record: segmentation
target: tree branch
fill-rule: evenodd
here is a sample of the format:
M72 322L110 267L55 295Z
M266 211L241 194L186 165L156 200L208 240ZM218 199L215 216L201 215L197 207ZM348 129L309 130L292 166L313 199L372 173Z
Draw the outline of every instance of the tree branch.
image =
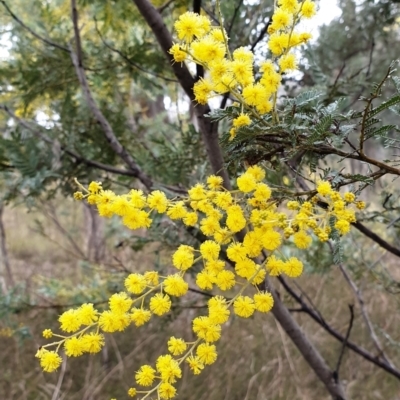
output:
M158 78L162 79L168 82L172 82L176 83L177 81L176 79L168 78L151 71L149 71L142 67L138 64L129 59L129 57L120 50L113 47L105 41L98 27L96 18L95 20L94 18L95 24L95 28L101 40L105 47L106 47L117 54L122 58L131 66L143 72Z
M382 359L389 365L393 367L393 364L386 355L372 324L365 306L364 300L361 291L357 286L355 282L353 281L342 263L339 263L338 266L343 276L348 284L352 290L359 304L362 316L369 331L372 342L373 341L374 345L378 351L378 356L383 358ZM329 240L328 244L332 252L334 251L332 243Z
M73 158L77 161L93 167L99 169L115 174L126 176L137 177L134 171L130 170L121 169L113 166L90 160L83 157L77 153L69 149L63 144L59 144L61 150ZM27 129L35 136L42 140L46 143L52 146L54 145L56 141L52 139L44 133L34 129L24 120L16 116L8 107L4 105L0 105L0 109L4 110L10 117L17 121L17 123Z
M358 221L352 223L353 226L366 236L373 240L375 242L380 246L398 257L400 257L400 249L397 248L393 246L379 236L368 228L365 225Z
M151 178L143 172L131 156L119 141L108 121L98 107L93 97L83 67L82 58L82 49L78 24L78 15L76 7L76 0L71 0L72 18L74 26L75 39L77 51L76 55L70 46L70 54L79 81L83 92L86 98L89 108L102 128L105 136L110 146L119 157L126 163L130 170L134 172L136 177L140 180L147 189L150 190L153 184Z
M346 398L345 392L340 383L335 381L334 374L324 360L321 355L301 329L296 320L293 318L288 309L283 303L276 291L272 286L270 281L267 278L265 283L267 291L270 291L274 299L274 305L272 309L272 313L306 360L335 400L345 400Z
M0 0L0 1L6 9L12 18L21 26L35 37L44 43L61 50L69 53L69 49L65 47L51 41L45 38L44 38L38 34L30 28L20 19L13 13L7 4L4 0Z
M354 316L354 307L353 305L349 305L350 315L350 319L349 324L345 338L345 340L343 341L341 350L337 363L334 373L334 378L337 383L339 380L339 371L343 357L346 346L348 340L353 326Z
M138 9L149 26L152 30L159 44L168 60L172 65L173 71L183 89L191 101L194 101L193 85L195 81L184 63L180 64L175 63L169 51L173 44L172 38L171 34L165 25L161 15L153 5L147 0L133 0ZM224 166L222 151L219 143L218 132L218 124L205 117L210 111L209 106L197 105L194 109L198 124L199 130L206 148L209 159L213 172L221 176L224 180L224 185L227 189L231 188L228 174Z
M285 289L291 296L301 307L305 313L306 313L316 322L332 336L341 342L345 342L345 337L338 332L330 325L324 319L318 311L318 313L309 307L297 293L291 288L283 277L278 277L278 279ZM360 346L351 341L347 340L346 346L365 359L399 379L400 379L400 370L397 369L389 365L384 361L370 353L366 350Z

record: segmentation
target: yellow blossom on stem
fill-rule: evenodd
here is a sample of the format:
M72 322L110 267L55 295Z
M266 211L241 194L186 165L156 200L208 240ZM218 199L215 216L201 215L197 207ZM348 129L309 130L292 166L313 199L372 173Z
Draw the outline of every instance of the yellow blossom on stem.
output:
M256 310L263 313L267 313L268 312L272 309L274 302L273 298L271 294L267 292L259 292L261 293L256 293L254 296L254 302Z
M183 339L177 338L176 338L172 336L169 340L168 343L168 350L172 355L176 356L180 355L186 351L187 347L187 345Z
M254 314L255 308L254 300L247 296L240 296L234 301L233 306L235 314L241 317L246 318L247 318Z
M53 332L49 329L45 329L42 334L43 337L47 339L51 338L53 336Z
M125 286L128 291L134 294L139 294L143 292L146 287L147 283L145 277L142 275L137 273L133 273L128 276L125 280Z
M150 300L150 310L155 314L160 316L170 311L171 306L171 302L170 298L167 294L157 293L157 294L153 296Z
M105 343L103 335L98 333L91 332L88 334L86 334L81 337L83 347L83 351L89 353L94 354L100 352L103 347Z
M176 252L174 254L172 260L173 258L173 265L179 270L185 271L190 268L193 264L194 260L194 251L193 247L185 245L180 245Z
M204 368L204 365L197 356L190 355L186 360L187 364L188 362L189 367L194 374L195 375L199 375Z
M197 356L200 361L201 362L205 365L210 365L214 363L216 361L217 357L216 347L217 346L204 343L203 343L198 346L198 347L196 351Z
M137 372L135 375L135 379L137 384L143 386L151 386L155 378L155 375L156 371L149 365L143 365Z
M143 325L150 320L151 316L151 312L148 310L140 308L133 308L131 311L131 319L134 324L138 327Z
M300 276L303 270L303 263L295 257L290 257L283 265L283 272L290 277L293 278Z
M301 249L305 249L307 248L311 245L312 241L312 240L311 236L307 235L305 231L303 230L301 230L293 235L293 240L296 246Z
M131 397L135 397L137 393L137 390L134 388L130 388L128 391L128 395Z
M185 295L188 290L188 283L184 281L184 280L180 275L176 274L172 275L169 275L165 280L163 285L164 287L165 292L169 294L170 295L179 297Z
M247 126L251 124L251 120L248 114L241 114L233 120L233 126L236 128L244 126Z
M46 351L41 355L40 360L40 364L44 371L47 372L52 372L58 369L61 364L62 360L61 358L56 352L52 351Z

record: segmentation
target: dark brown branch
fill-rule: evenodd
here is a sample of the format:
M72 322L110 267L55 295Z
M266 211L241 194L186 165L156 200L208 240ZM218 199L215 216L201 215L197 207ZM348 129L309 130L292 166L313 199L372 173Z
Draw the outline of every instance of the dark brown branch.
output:
M345 337L338 332L330 325L329 325L321 315L309 307L297 293L291 288L283 277L278 277L279 280L285 289L291 296L312 319L316 322L332 336L338 340L343 343L345 341ZM399 379L400 379L400 370L397 369L389 365L378 357L370 353L366 350L360 346L348 340L346 346L365 359Z
M360 222L356 221L355 223L352 223L353 226L366 236L368 237L385 249L398 257L400 257L400 249L397 248L390 244L368 228Z
M340 383L335 381L333 372L326 363L319 352L302 330L295 319L291 315L288 309L283 303L276 291L268 280L266 280L266 287L268 291L270 291L274 299L274 305L272 309L272 313L301 353L304 358L320 379L334 399L339 400L345 400L346 397L343 389Z
M260 32L258 36L254 42L252 43L251 47L251 51L253 51L257 45L263 38L268 31L268 28L272 22L272 18L270 18Z
M236 6L234 10L234 12L228 27L227 30L227 36L229 37L231 33L235 20L243 3L243 0L239 0L237 5Z
M45 38L44 38L38 34L30 28L20 19L13 13L7 4L4 0L0 0L0 1L6 9L12 18L21 26L35 37L44 43L51 46L59 49L65 52L69 53L69 49L65 47L51 41Z
M168 0L168 1L159 7L158 6L157 11L161 14L165 9L169 7L169 5L173 3L175 1L173 0Z
M334 377L335 381L339 382L339 372L345 349L352 329L354 320L354 306L352 305L348 305L350 312L350 319L349 324L344 341L343 341L341 350L337 363L334 373Z
M377 335L376 336L375 330L367 312L364 301L361 291L356 284L351 278L350 274L346 271L345 266L341 263L338 264L338 266L343 276L348 284L352 290L357 300L365 323L369 331L371 339L373 342L380 356L388 365L393 366L393 364L385 353ZM329 240L328 244L333 254L334 250L333 244Z
M86 98L89 108L101 126L105 136L110 146L117 155L126 163L130 170L134 172L136 177L140 180L147 189L150 190L152 186L152 179L142 171L132 157L119 141L108 121L98 107L92 95L83 66L82 60L80 57L82 54L82 49L78 24L78 14L76 8L76 0L71 0L72 17L73 21L77 54L70 47L71 58L79 81L83 92Z
M161 15L153 5L147 0L132 0L153 32L166 57L172 65L173 71L183 89L191 101L194 101L193 87L195 80L184 63L180 64L175 63L169 51L173 44L172 37L163 20ZM224 166L222 151L219 143L218 132L218 124L205 117L210 111L209 106L197 105L194 109L198 124L199 130L206 148L213 172L221 176L224 180L224 185L227 189L231 188L228 174Z
M196 64L196 80L197 80L204 77L204 68L202 65L198 64ZM193 12L199 14L201 13L201 6L202 0L193 0Z

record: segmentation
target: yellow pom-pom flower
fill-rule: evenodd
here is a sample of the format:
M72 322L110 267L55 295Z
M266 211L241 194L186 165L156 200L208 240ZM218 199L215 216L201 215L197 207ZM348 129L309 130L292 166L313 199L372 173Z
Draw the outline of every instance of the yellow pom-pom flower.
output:
M215 284L216 282L216 274L213 272L206 270L204 270L197 274L196 279L196 284L200 289L205 290L212 290L214 282Z
M141 308L133 308L131 312L131 319L135 326L139 327L143 325L150 320L151 316L151 312L148 310Z
M210 240L205 240L200 246L200 252L203 258L208 261L214 260L218 259L219 253L221 248L219 244L215 242Z
M296 246L301 249L305 249L309 247L311 245L312 241L312 240L311 236L307 235L307 234L304 230L300 230L300 231L294 234L293 236L293 240Z
M131 387L128 391L128 395L131 397L135 397L137 393L137 390L135 388Z
M53 331L52 333L51 329L45 329L42 334L43 337L47 339L50 339L53 335Z
M150 301L150 310L155 314L159 316L163 315L169 311L171 307L171 302L170 297L166 294L158 293L152 297Z
M179 270L185 271L190 268L193 264L194 260L194 248L190 246L184 245L180 245L179 247L173 255L172 259L173 263L174 266Z
M317 184L317 191L320 195L325 196L330 195L332 191L331 185L329 182L325 181L322 181Z
M204 368L204 365L197 356L190 355L186 360L187 364L188 362L189 367L194 374L195 375L199 375Z
M233 125L236 129L237 128L244 126L247 126L251 124L251 120L248 114L241 114L233 120Z
M56 352L52 351L44 351L41 356L40 359L40 364L42 368L45 372L53 372L58 369L61 364L62 360L62 359Z
M281 245L282 239L281 234L273 230L269 230L264 233L262 237L262 241L263 247L267 250L271 251L275 250Z
M284 263L283 268L283 272L287 275L292 278L295 278L301 275L303 270L303 263L295 257L291 257Z
M169 276L165 279L163 286L164 286L164 291L170 295L179 297L184 295L187 293L188 289L188 283L184 281L184 279L178 274L174 274Z
M147 285L146 278L142 275L137 273L133 273L128 276L125 280L125 286L128 291L134 294L138 294L142 293L145 289Z
M83 346L83 351L88 353L93 354L100 352L104 345L105 344L104 337L102 334L91 332L91 333L83 335L81 338Z
M214 363L216 361L217 357L216 347L217 346L204 343L203 343L198 346L198 347L196 351L197 356L200 361L201 362L206 365L210 365Z
M158 190L152 192L148 195L147 202L148 204L151 209L155 209L158 213L164 213L167 209L168 204L168 200L166 196L163 192L162 192Z
M94 307L92 303L85 303L80 306L77 310L77 315L82 325L90 325L98 320L98 312Z
M184 340L180 338L176 338L172 336L169 340L168 343L168 350L172 355L177 356L182 354L186 351L187 347L187 345Z
M151 386L155 378L155 375L156 371L149 365L144 365L136 372L135 376L135 380L138 385L145 386Z
M169 51L169 52L172 56L175 62L184 62L187 57L187 53L181 49L180 45L178 44L174 44Z
M61 325L60 328L64 331L70 333L78 331L81 325L81 323L78 317L78 312L75 310L71 309L63 313L58 319Z
M303 17L308 18L312 18L316 13L316 6L314 2L310 0L305 0L302 6L301 11Z
M268 271L270 276L279 276L283 271L284 266L284 262L282 260L278 259L273 255L268 258L266 265L266 267Z
M109 305L110 309L113 313L118 314L126 313L130 308L133 302L133 301L125 292L121 292L112 295L109 300Z
M279 63L280 68L281 72L292 71L297 69L297 62L296 57L293 53L289 53L289 54L284 55L280 58Z
M67 339L64 344L65 354L69 357L77 357L82 355L84 351L85 347L84 341L81 339L76 337L72 337L72 338Z
M248 193L255 190L257 186L257 182L256 179L250 174L246 173L237 178L237 183L239 190L243 192L244 193Z
M272 293L265 292L261 292L254 295L254 302L256 310L260 312L265 313L269 312L272 308L274 303L274 300L271 294Z
M217 274L215 282L218 287L223 291L231 289L235 284L235 274L232 272L227 270L223 270Z
M252 316L255 310L255 305L253 299L247 296L240 296L234 301L233 306L235 314L241 317L246 318Z

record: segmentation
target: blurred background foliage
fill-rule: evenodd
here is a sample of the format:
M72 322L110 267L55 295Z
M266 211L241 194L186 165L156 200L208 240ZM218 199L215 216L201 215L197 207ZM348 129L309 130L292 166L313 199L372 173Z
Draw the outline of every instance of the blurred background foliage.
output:
M191 334L188 321L201 311L207 299L194 292L176 305L169 319L153 320L148 326L108 337L103 354L71 361L55 376L42 373L33 355L42 342L41 330L56 327L56 317L67 307L91 301L101 307L112 293L119 291L125 275L132 271L169 268L169 255L178 242L189 240L187 231L161 217L148 232L128 232L118 220L101 221L92 208L71 201L75 177L84 184L96 179L117 191L142 187L132 176L117 174L90 164L87 160L122 169L122 162L109 145L82 94L68 50L74 36L69 0L32 0L0 1L0 106L1 269L0 302L0 352L1 356L0 399L124 399L136 369L166 349L165 338L170 334ZM96 100L121 143L150 177L163 184L185 189L211 172L193 114L193 105L187 101L153 35L132 2L111 0L78 0L85 70ZM291 98L309 89L319 91L319 100L311 105L319 109L345 97L337 106L337 113L362 110L361 96L369 96L373 83L381 81L391 62L400 55L400 1L383 0L339 0L340 16L313 31L316 40L302 52L302 73L284 78L285 97ZM244 321L233 319L225 329L218 362L197 378L183 379L178 389L182 399L325 399L327 393L272 316ZM362 293L379 339L393 360L400 359L399 305L400 279L399 260L356 230L342 244L343 262ZM335 328L344 334L349 321L348 305L357 302L325 244L316 243L308 253L301 253L308 272L296 284ZM273 8L273 0L247 1L221 1L231 49L250 44L259 60L267 57L266 30ZM400 248L399 183L389 175L362 193L369 206L360 218L378 234ZM350 352L345 353L341 376L352 399L400 399L399 381ZM295 316L331 366L335 364L341 345L300 311ZM309 159L305 155L303 173L336 177L340 169L354 175L366 172L366 167L347 159L338 165L330 159ZM257 157L245 131L234 143L224 143L230 172L243 168L243 159ZM284 189L294 186L294 181L277 154L264 162L271 183ZM368 152L378 159L390 158L399 146L398 131L391 129L385 138L367 145ZM174 19L199 2L153 0L171 31ZM375 351L361 312L357 309L351 337L370 351ZM386 125L399 123L399 107L383 114ZM382 98L396 95L396 81L382 87ZM215 2L202 1L203 12L215 16ZM219 126L222 139L227 132L227 124ZM383 147L388 137L392 139L390 149ZM218 108L222 99L216 99L211 107ZM289 306L292 301L280 288ZM323 13L325 0L319 2Z

